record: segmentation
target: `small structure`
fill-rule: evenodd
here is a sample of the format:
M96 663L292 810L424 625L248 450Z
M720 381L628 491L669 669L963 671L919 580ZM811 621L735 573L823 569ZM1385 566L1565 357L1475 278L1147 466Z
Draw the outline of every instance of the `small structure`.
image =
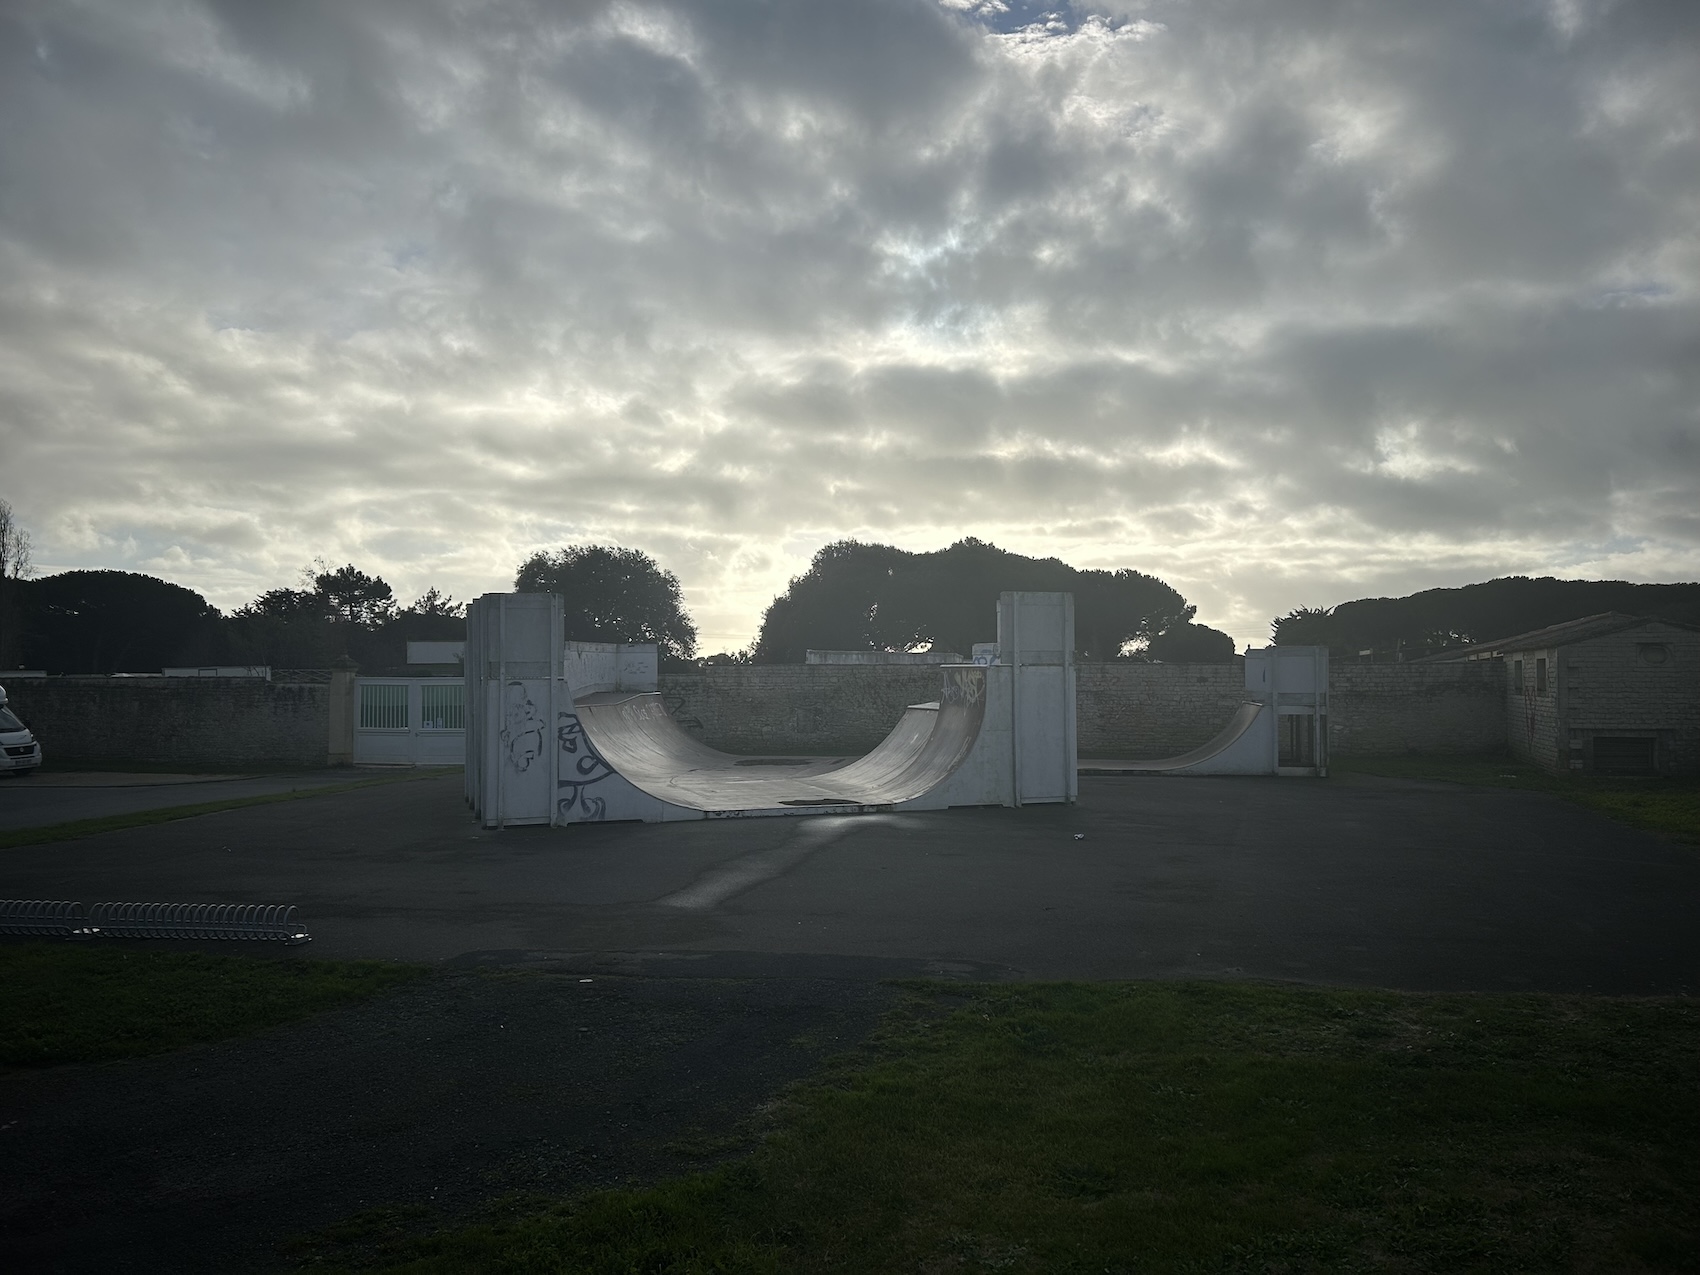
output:
M1512 756L1553 773L1692 776L1700 773L1700 630L1675 622L1616 613L1604 613L1440 654L1424 662L1501 661L1506 675L1508 749Z

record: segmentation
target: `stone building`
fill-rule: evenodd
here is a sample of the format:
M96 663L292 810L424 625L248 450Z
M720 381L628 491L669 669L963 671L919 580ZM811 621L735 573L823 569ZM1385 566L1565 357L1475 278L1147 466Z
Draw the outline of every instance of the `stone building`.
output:
M1606 613L1444 653L1424 662L1497 661L1503 664L1506 700L1507 744L1511 755L1554 773L1700 775L1700 630L1674 622Z

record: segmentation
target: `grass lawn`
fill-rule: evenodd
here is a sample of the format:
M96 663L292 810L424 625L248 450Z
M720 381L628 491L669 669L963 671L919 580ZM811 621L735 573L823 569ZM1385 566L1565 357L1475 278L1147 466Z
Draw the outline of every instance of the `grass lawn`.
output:
M36 1067L107 1060L163 1052L190 1044L240 1036L367 997L423 974L423 968L389 963L261 959L190 952L157 952L56 941L0 944L0 1067Z
M1547 792L1594 809L1633 826L1695 844L1700 844L1700 781L1690 779L1616 778L1550 775L1533 766L1503 757L1411 756L1383 757L1336 756L1330 760L1330 770L1403 778L1437 780Z
M469 1227L422 1237L345 1228L367 1268L413 1272L591 1272L693 1275L709 1272L1144 1272L1449 1271L1612 1272L1696 1270L1700 1260L1700 1007L1691 1002L1540 996L1417 995L1248 985L1149 984L920 986L869 1053L787 1096L755 1151L727 1167L655 1185L546 1204L510 1202ZM311 1248L315 1270L352 1256L330 1232Z

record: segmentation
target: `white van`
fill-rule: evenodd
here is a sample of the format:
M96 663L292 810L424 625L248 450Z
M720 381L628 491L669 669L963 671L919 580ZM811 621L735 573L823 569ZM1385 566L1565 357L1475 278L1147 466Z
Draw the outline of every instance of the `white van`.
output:
M24 775L36 769L42 763L42 749L28 727L9 709L4 687L0 685L0 774Z

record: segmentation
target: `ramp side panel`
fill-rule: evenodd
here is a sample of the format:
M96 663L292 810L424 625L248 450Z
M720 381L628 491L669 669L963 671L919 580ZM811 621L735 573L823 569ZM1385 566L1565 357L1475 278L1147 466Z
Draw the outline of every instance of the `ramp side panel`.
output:
M1218 775L1256 775L1273 773L1272 735L1274 716L1264 703L1248 702L1241 705L1225 728L1203 746L1170 758L1132 761L1117 764L1116 769L1130 773Z
M702 818L701 812L663 800L629 782L592 744L577 711L561 709L557 713L556 747L557 751L553 820L554 824L640 820L648 823Z
M506 682L488 681L484 702L484 738L492 754L483 778L486 790L483 811L486 827L501 823L520 825L550 822L551 798L547 713L549 682L547 678L509 678Z
M904 809L933 810L959 806L1013 806L1014 780L1013 736L1010 729L1012 668L1005 665L984 666L946 666L946 688L941 701L941 710L953 696L961 700L968 712L960 722L942 727L945 732L956 735L961 754L937 784L905 804ZM955 676L958 669L979 671L979 679Z

